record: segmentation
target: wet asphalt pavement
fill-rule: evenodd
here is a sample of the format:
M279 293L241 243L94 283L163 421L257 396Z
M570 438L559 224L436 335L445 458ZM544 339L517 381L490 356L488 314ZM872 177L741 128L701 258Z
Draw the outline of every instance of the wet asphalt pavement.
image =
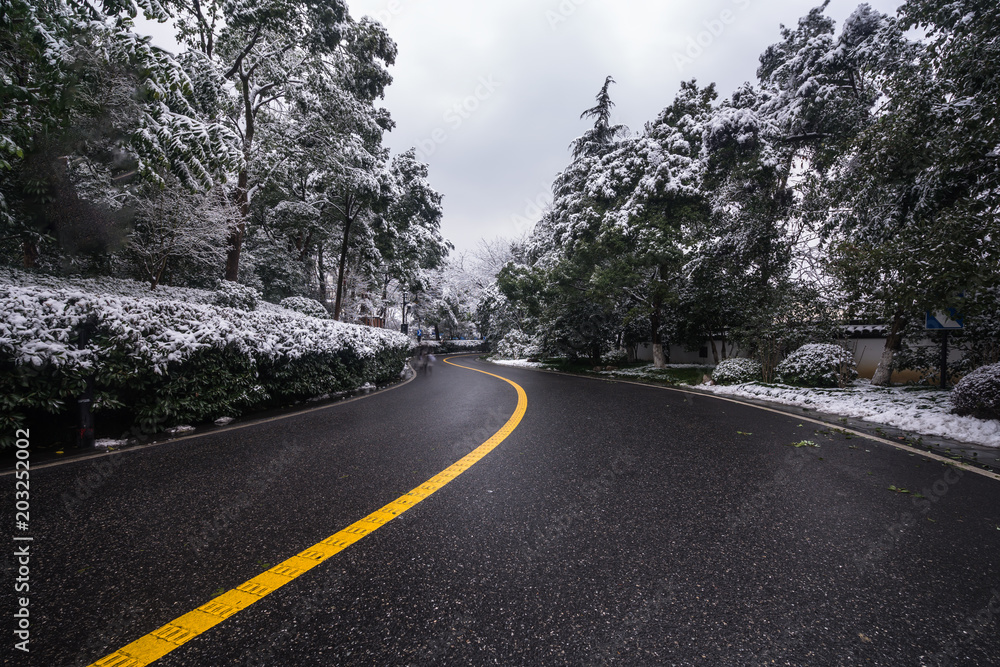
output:
M1000 665L1000 482L873 442L783 416L698 395L489 365L468 357L455 361L507 377L525 388L529 404L523 421L495 451L425 501L317 567L162 658L156 666L275 665ZM513 388L498 379L438 363L431 374L384 393L276 421L31 472L31 653L16 652L9 628L0 652L3 665L88 665L340 530L424 482L485 441L511 417L518 399ZM1 603L8 628L12 627L14 560L4 556ZM14 478L0 477L3 527L13 526Z

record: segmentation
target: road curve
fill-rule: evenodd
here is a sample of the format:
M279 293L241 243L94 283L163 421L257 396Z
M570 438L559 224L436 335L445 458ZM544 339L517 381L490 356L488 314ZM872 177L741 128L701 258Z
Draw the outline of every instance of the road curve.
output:
M486 365L467 357L457 363L508 379L523 388L530 409L497 447L413 508L153 663L159 665L673 664L678 665L992 665L1000 649L1000 483L888 447L784 416L701 396ZM490 440L519 411L519 392L498 378L439 363L431 373L393 391L280 421L116 455L111 467L89 461L32 471L32 642L28 657L3 646L13 665L89 665L239 586L414 490ZM12 525L13 479L1 479L4 525ZM6 585L4 610L14 606Z

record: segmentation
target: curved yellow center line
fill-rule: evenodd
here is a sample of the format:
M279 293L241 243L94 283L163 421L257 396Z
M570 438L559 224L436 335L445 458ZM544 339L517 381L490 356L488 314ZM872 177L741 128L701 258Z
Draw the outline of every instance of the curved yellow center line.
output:
M440 489L467 470L497 447L519 424L527 410L527 397L522 387L506 378L477 369L452 363L449 359L444 359L449 365L486 374L505 381L517 390L518 400L515 411L505 424L485 442L461 459L413 490L344 529L205 604L95 662L89 667L142 667L150 664L315 567L408 510Z

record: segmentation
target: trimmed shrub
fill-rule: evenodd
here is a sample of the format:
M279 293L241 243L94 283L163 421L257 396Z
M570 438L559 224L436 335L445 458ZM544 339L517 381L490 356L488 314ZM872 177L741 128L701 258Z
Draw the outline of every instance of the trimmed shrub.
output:
M326 308L319 301L301 296L292 296L282 300L279 305L284 308L298 312L307 315L323 319L330 319L330 315Z
M730 358L721 361L712 372L712 380L715 384L722 385L740 384L762 380L762 364L757 360L745 358Z
M488 352L488 343L483 340L443 340L438 348L437 353L444 354L457 353L484 352Z
M628 362L628 355L625 349L616 349L603 356L602 360L605 364L616 365L620 366Z
M952 390L951 397L953 408L953 413L965 416L971 416L983 419L1000 419L1000 363L979 367L960 380Z
M112 422L150 432L174 425L207 420L222 415L231 416L335 392L352 390L369 383L382 384L397 380L408 351L408 338L395 332L320 319L280 309L250 312L196 302L87 293L74 289L0 284L0 428L0 447L11 443L14 432L47 415L69 417L72 406L91 380L95 394L94 412L109 416L102 423Z
M223 280L213 296L213 303L216 305L248 311L256 310L258 304L260 299L260 294L254 289L236 282Z
M806 344L792 353L775 368L776 381L786 384L808 387L842 387L854 381L858 375L853 354L841 346L833 344Z

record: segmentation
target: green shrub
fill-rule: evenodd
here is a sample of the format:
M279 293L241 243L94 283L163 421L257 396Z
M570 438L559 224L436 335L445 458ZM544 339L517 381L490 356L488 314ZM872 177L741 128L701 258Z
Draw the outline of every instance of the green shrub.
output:
M279 310L254 312L209 306L198 302L84 293L80 289L0 284L0 429L0 445L11 444L14 433L42 415L60 416L69 426L75 416L71 408L92 380L98 429L102 423L149 432L180 424L201 422L221 416L232 416L335 392L353 390L368 383L385 384L398 379L408 351L408 338L393 332L287 313ZM80 344L80 332L85 326L92 332L86 344Z
M236 282L225 280L220 284L213 297L213 303L220 306L249 311L256 310L260 299L259 293L254 289Z
M320 301L301 296L292 296L282 300L279 305L284 308L298 312L306 315L323 319L330 319L330 314Z
M494 356L501 359L520 359L525 358L534 351L534 346L530 337L522 331L518 329L514 329L507 333L496 345L494 351Z
M854 381L858 375L853 354L841 346L833 344L807 344L792 353L775 368L776 379L782 383L806 387L843 387Z
M721 361L712 372L712 381L718 385L725 385L738 384L762 380L762 364L757 360L745 358L730 358Z
M1000 419L1000 363L979 367L961 379L952 390L951 397L954 413L963 416L971 416L983 419Z

